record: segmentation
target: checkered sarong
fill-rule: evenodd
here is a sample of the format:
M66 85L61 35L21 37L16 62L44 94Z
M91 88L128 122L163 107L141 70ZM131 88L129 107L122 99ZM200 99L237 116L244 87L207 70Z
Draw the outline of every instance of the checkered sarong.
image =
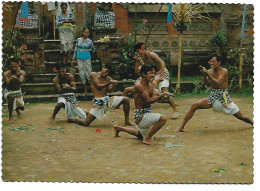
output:
M106 11L102 11L97 8L96 11L94 18L94 26L99 26L112 27L114 26L114 22L115 14L112 12Z
M26 21L20 20L21 11L19 9L16 19L16 25L21 28L37 28L38 26L38 15L36 13L32 14L29 13L28 17L28 21Z
M76 106L74 105L78 105L78 103L74 93L64 93L66 94L62 94L60 97L64 98L66 101L71 103L71 105Z
M93 100L94 104L92 104L96 107L103 106L101 107L105 106L103 107L108 107L108 104L110 100L109 96L104 96L106 97L98 98L93 98Z
M146 114L147 113L151 113L152 111L152 107L150 106L149 108L135 109L134 113L134 117L135 123L137 123L142 115Z
M228 89L216 89L212 88L209 97L208 95L208 100L209 104L214 104L212 103L216 100L219 100L224 106L225 104L229 103L233 102L232 101L229 94ZM226 100L225 102L224 94L225 96L226 94ZM228 102L226 103L226 101Z
M164 78L168 80L170 79L170 75L168 70L164 72Z

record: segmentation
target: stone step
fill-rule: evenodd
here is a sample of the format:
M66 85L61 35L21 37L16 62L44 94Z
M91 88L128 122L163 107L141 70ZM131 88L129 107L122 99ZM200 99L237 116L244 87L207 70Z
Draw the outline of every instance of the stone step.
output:
M56 94L57 92L56 88L52 82L52 78L51 81L46 83L23 83L21 88L23 93L25 93L25 95L45 95ZM133 80L130 80L126 81L119 81L117 86L116 89L118 91L122 91L127 87L133 86L135 81ZM78 81L76 80L77 93L79 93L84 92L84 88L80 81ZM87 86L88 88L88 92L91 92L89 83ZM49 75L50 77L50 78L54 76Z
M30 103L47 102L57 102L57 98L59 97L59 94L52 94L48 95L25 95L23 96L25 103ZM93 95L94 94L90 93L86 96L82 96L84 95L81 93L75 93L77 100L82 101L90 101L93 99ZM113 93L108 93L109 96L121 96L122 92L111 92ZM26 108L26 105L25 106Z

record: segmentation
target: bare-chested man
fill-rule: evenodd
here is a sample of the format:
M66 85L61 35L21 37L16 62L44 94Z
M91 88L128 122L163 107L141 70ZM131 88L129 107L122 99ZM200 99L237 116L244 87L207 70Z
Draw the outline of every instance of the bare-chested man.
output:
M117 86L117 81L112 79L108 76L109 72L111 75L114 70L111 63L106 63L105 65L100 72L92 72L90 76L91 86L91 90L93 93L94 98L93 99L94 104L90 111L89 112L85 120L79 120L74 118L70 118L68 122L76 123L80 125L89 126L96 118L102 121L104 121L104 115L109 109L113 109L117 108L121 105L123 104L123 108L125 116L125 125L134 125L130 122L129 117L130 105L129 98L124 96L114 96L110 98L107 95L108 92L113 92L115 89L116 84Z
M9 120L10 122L13 118L12 114L13 108L16 111L18 116L21 116L21 114L20 110L24 111L24 103L21 90L21 83L24 81L25 73L26 75L25 71L21 70L20 69L18 65L18 60L14 58L10 58L9 62L10 70L7 71L3 73L3 76L5 80L6 84L6 88L3 93L4 97L4 98L8 100Z
M253 122L247 117L243 116L241 112L237 106L232 102L228 91L228 70L224 68L220 67L220 65L222 61L222 57L219 55L213 55L208 63L209 63L210 67L209 71L204 67L199 66L203 75L203 81L206 85L211 87L211 92L208 98L203 99L192 105L190 109L186 115L181 125L177 131L178 132L183 132L186 124L193 116L196 110L199 109L206 109L213 108L214 111L218 112L222 112L226 114L231 114L235 116L237 118L243 121L252 125L253 125Z
M135 69L135 73L139 73L139 65L144 65L144 63L149 63L155 66L158 70L155 77L155 81L157 82L157 90L160 92L169 94L168 87L169 89L169 78L170 80L169 72L165 66L165 64L163 60L155 53L153 52L147 51L144 43L140 42L134 46L134 51L137 52L136 59ZM176 106L174 102L172 97L170 96L168 100L173 110L173 114L172 119L177 119L179 115L179 114L176 110Z
M152 113L152 109L151 104L161 100L163 98L163 94L158 95L156 91L156 87L154 86L153 82L155 75L155 70L153 65L149 64L144 64L141 68L140 73L142 77L135 85L133 90L130 91L134 94L135 109L134 116L136 129L123 127L116 125L114 126L115 132L115 136L118 136L120 131L122 131L135 136L140 139L143 139L143 143L148 144L153 144L152 136L164 126L167 120L166 116L162 115L163 114Z
M74 92L76 91L76 87L74 77L72 74L66 72L65 66L58 62L55 66L58 72L58 75L53 79L53 83L57 89L60 94L58 98L58 103L55 107L52 116L50 116L50 120L54 122L57 114L60 110L61 108L65 108L66 117L67 121L69 117L77 117L81 118L86 119L86 114L80 106L79 108L78 102L75 96Z

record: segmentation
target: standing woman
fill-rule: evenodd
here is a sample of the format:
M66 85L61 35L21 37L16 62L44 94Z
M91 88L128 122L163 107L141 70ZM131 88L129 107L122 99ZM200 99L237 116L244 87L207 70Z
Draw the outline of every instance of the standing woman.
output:
M76 41L75 49L73 58L72 62L73 64L75 63L75 59L77 59L78 70L81 81L84 87L84 96L88 95L87 94L87 87L86 82L90 80L90 75L92 71L91 61L91 57L90 52L95 52L95 48L92 41L88 38L90 33L88 28L83 28L82 33L82 37L78 38Z
M65 64L68 62L67 57L68 53L72 52L73 50L73 24L77 23L78 22L74 19L74 15L68 10L67 9L67 3L63 2L62 2L60 6L61 6L61 12L58 12L56 16L56 28L57 28L59 32L59 36L61 44L61 53L63 56L63 63Z

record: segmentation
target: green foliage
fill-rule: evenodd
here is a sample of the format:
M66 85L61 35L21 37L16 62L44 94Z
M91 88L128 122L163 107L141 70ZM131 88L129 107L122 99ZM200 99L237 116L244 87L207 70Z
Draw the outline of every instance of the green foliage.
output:
M120 60L121 61L120 66L120 73L123 77L125 79L134 79L135 75L134 69L135 63L135 59L133 58L135 55L133 48L135 44L134 43L134 38L130 35L125 38L123 43L119 50Z
M230 55L228 59L228 63L232 65L237 65L237 66L239 65L239 61L241 49L239 48L232 48L234 49L230 49L229 54ZM243 65L253 65L254 63L254 54L252 50L248 49L244 49L242 50L243 56Z
M51 32L47 32L45 36L44 34L44 38L45 40L49 39L50 33Z
M147 20L145 19L143 19L143 22L138 24L135 26L135 29L138 35L138 33L141 34L145 34L145 33L148 29L146 26Z
M182 33L188 29L188 24L182 21L178 22L177 21L174 25L173 23L173 27L179 32L181 33L179 34L184 34Z
M202 77L200 76L196 76L195 79L192 80L193 85L194 83L195 88L195 92L199 94L201 89L203 85Z
M228 76L231 81L229 85L229 89L235 92L239 90L239 67L239 61L241 50L240 48L233 48L235 49L230 49L229 54L229 56L225 64L221 66L229 70ZM243 66L253 66L254 61L253 60L254 57L253 52L247 49L244 49L243 52ZM245 89L243 89L240 91L251 93L253 93L253 76L249 74L248 74L247 79L249 87Z
M213 47L218 48L222 48L227 42L227 40L225 36L222 32L217 32L217 33L209 38L208 41Z
M9 40L11 32L11 30L9 29L4 29L3 32L3 36L2 41L3 39L2 46L2 54L3 52L2 59L3 59L2 62L3 66L2 67L3 71L5 71L9 69L8 63L8 59L11 57L14 57L21 61L22 56L23 54L23 50L21 47L22 44L21 33L19 29L15 28L11 37L10 46L9 44Z

